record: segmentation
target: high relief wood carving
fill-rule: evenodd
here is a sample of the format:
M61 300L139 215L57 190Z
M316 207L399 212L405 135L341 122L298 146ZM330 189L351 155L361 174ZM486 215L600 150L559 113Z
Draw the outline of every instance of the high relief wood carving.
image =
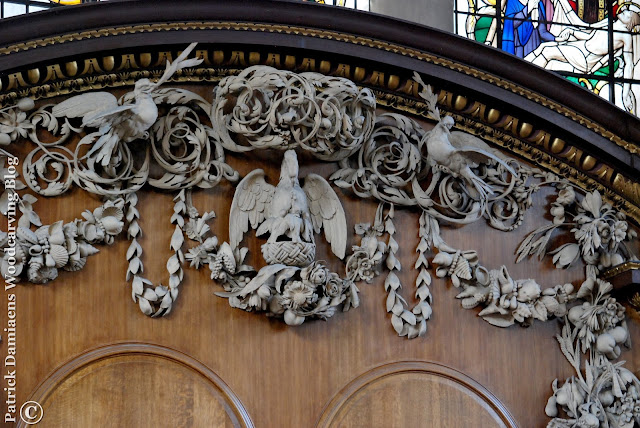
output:
M80 271L100 245L109 245L124 235L130 240L126 278L131 284L132 299L146 316L165 316L174 308L187 263L196 270L208 266L212 280L223 288L215 294L226 299L232 307L276 317L293 327L311 319L324 319L359 306L359 281L370 282L385 270L386 308L397 335L413 338L424 335L432 312L430 263L437 277L450 279L465 309L480 307L479 317L493 325L503 327L557 319L563 324L557 342L577 374L564 381L554 380L546 411L552 427L631 427L640 422L640 380L618 360L622 346L630 346L624 307L611 296L612 285L600 277L602 270L636 257L628 243L637 237L621 212L616 210L596 191L585 191L549 172L523 165L470 134L452 130L455 120L438 112L436 93L415 74L435 127L428 131L410 117L393 113L377 115L374 93L346 79L314 73L296 73L258 65L224 79L213 89L212 103L187 90L162 86L177 70L199 64L198 59L187 59L195 44L191 44L156 81L139 79L133 91L117 99L106 91L77 95L55 105L36 106L27 98L0 110L0 139L5 176L18 175L12 143L35 145L22 162L21 181L7 182L0 203L3 214L22 212L17 225L10 223L8 233L2 233L2 275L10 282L48 283L55 280L59 270ZM541 286L534 278L513 279L505 267L484 267L476 250L448 246L439 230L449 224L463 225L484 220L492 227L508 233L521 225L534 193L543 187L556 189L549 210L553 222L529 233L517 250L516 261L549 255L557 269L567 269L580 259L586 274L578 288L569 283ZM145 186L174 192L172 254L167 263L168 283L156 285L144 277L137 193ZM405 207L418 207L419 215L415 292L416 304L412 307L401 297L394 214ZM104 198L103 205L72 222L43 225L36 211L37 199L25 189L49 198L63 194L74 185ZM236 184L230 215L229 242L220 242L209 224L214 212L200 213L191 200L194 191L215 186L223 180ZM279 182L271 182L262 170L254 170L243 178L224 161L226 152L240 153L273 148L283 152ZM370 223L354 225L361 242L347 249L347 217L332 184L359 197L379 201L377 213ZM328 178L313 174L299 175L298 154L306 153L323 162L337 162L340 168ZM266 265L259 270L246 263L245 234L251 230L268 239L261 249ZM344 273L333 272L316 257L316 235L323 232L334 256L344 261ZM562 236L564 244L552 249L553 236Z

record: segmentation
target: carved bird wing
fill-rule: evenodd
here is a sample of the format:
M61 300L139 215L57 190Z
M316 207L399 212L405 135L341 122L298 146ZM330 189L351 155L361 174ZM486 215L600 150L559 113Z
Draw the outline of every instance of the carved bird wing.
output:
M275 187L269 184L265 180L265 175L263 169L257 169L248 174L238 185L237 189L234 195L230 212L229 229L229 234L230 244L232 248L236 248L243 238L244 233L249 230L249 224L254 230L266 219L266 212L275 192Z
M113 126L117 125L130 117L130 114L124 114L124 112L131 112L135 108L135 104L126 104L124 105L118 105L108 109L106 109L86 115L83 120L83 126L87 126L100 127L105 124Z
M99 115L105 112L113 110L123 106L119 106L116 97L110 93L106 92L93 92L79 95L72 97L53 107L52 114L56 117L66 117L70 118L83 117L83 126L89 123L88 119Z
M337 195L326 180L320 176L315 174L309 174L305 179L303 189L306 195L314 229L316 233L320 232L321 228L324 228L326 240L331 244L332 252L341 259L345 257L346 245L347 227L345 213L340 201Z
M503 166L510 173L515 176L518 174L508 165L509 158L501 153L501 152L492 148L480 139L467 133L459 131L450 132L449 140L453 146L458 150L456 151L463 153L466 158L477 164L483 163L488 159L493 159Z

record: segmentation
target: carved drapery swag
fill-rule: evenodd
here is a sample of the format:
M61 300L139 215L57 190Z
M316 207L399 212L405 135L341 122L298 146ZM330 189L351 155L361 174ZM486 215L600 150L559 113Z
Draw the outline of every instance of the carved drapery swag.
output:
M18 176L10 144L28 140L35 146L23 161L22 178L5 187L0 203L3 214L22 212L17 225L10 223L8 233L2 232L2 274L7 280L46 283L56 279L59 269L74 271L82 269L99 244L110 244L124 233L130 241L126 279L131 282L132 297L146 316L164 316L173 309L187 262L195 269L207 266L231 306L280 318L290 325L299 325L307 319L325 319L359 305L358 281L370 282L385 269L386 309L397 334L411 338L424 335L432 312L430 261L438 277L450 279L464 308L483 307L478 316L498 327L559 319L565 324L557 337L562 351L577 372L560 386L556 378L546 410L554 427L631 427L640 421L640 381L618 361L621 346L629 344L624 307L611 296L611 285L598 277L603 269L633 258L627 243L637 237L621 213L605 202L599 192L585 192L553 174L519 164L472 135L454 130L453 118L441 117L432 88L414 75L436 127L427 132L412 118L393 113L376 115L376 101L371 91L343 78L254 66L223 80L214 88L212 103L185 89L159 87L179 69L199 65L199 60L187 58L194 43L168 67L157 83L142 78L131 92L118 99L104 92L82 94L36 110L32 99L23 99L0 110L0 142L4 176ZM451 248L442 238L439 227L446 223L466 224L481 220L506 233L520 226L534 194L544 185L557 190L549 208L554 222L529 233L517 250L517 260L549 254L557 268L567 268L580 258L585 266L585 279L577 289L570 283L543 288L533 279L513 279L505 267L484 267L475 250ZM171 256L167 262L168 285L155 285L144 277L137 193L144 185L175 192ZM380 202L372 223L354 225L361 242L346 251L347 222L339 199L326 178L313 174L299 178L296 150L308 152L320 161L339 162L340 169L327 178L336 186ZM394 220L395 210L408 206L419 207L419 241L417 247L415 295L417 302L411 309L401 295ZM49 197L63 194L74 184L105 199L103 205L72 222L43 225L34 207L37 198L24 189ZM213 212L199 213L190 197L197 188L212 188L222 181L238 182L231 209L230 242L220 242L209 225ZM286 150L278 184L269 185L262 170L255 170L242 179L225 161L225 153L269 149ZM249 228L269 237L261 251L267 265L257 271L245 262L248 249L240 245ZM315 260L315 235L323 230L334 254L346 263L342 276ZM564 234L568 243L549 250L552 236ZM81 137L77 143L70 142L75 134Z

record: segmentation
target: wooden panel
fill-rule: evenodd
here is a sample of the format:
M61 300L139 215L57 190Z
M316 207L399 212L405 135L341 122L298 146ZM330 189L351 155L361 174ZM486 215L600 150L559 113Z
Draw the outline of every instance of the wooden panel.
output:
M527 329L516 326L504 329L494 327L476 317L478 310L463 310L455 297L459 290L434 277L432 287L434 312L425 337L409 341L396 336L385 311L384 273L371 284L361 284L361 308L338 314L326 322L309 322L294 329L279 321L229 307L227 301L212 294L222 289L210 280L208 269L187 269L179 298L170 316L159 320L145 317L131 300L130 285L125 281L127 239L121 238L89 259L83 271L62 273L50 284L16 286L19 365L17 400L24 403L51 373L91 349L125 341L149 343L174 349L200 362L221 377L246 408L256 427L314 427L333 398L360 376L386 364L407 360L439 363L465 374L495 396L455 388L456 381L437 380L423 373L414 382L409 374L399 374L367 391L366 398L350 401L344 409L343 423L355 423L354 415L379 411L379 400L394 392L397 401L408 400L404 410L409 422L438 413L437 418L466 404L465 417L507 422L495 400L507 407L519 427L543 426L548 420L543 410L554 378L564 379L573 374L554 337L559 331L559 322L535 323ZM214 394L214 383L175 362L160 365L161 357L151 356L118 356L79 370L89 375L85 380L78 375L62 381L45 406L45 421L57 417L50 427L73 413L63 403L79 403L89 398L101 416L107 414L103 403L131 400L130 406L146 418L158 413L175 425L173 411L194 416L193 426L211 426L208 422L198 423L202 408L208 418L229 416L228 399ZM442 236L454 247L479 250L482 264L495 268L505 264L514 278L535 278L545 287L578 280L584 273L579 265L567 271L555 270L549 259L514 264L514 251L526 233L545 223L546 193L535 194L534 205L519 229L509 234L495 231L482 222L459 228L443 227ZM168 281L165 267L171 236L172 194L146 189L139 194L146 276L157 283ZM404 208L395 213L404 297L412 301L418 227L418 211ZM40 198L35 207L45 224L78 218L83 211L101 205L97 198L75 188L65 196L53 199ZM228 214L234 187L225 183L213 189L195 191L194 202L200 211L215 210L217 217L209 223L220 241L228 240ZM227 158L229 163L243 175L255 168L263 168L272 183L278 178L282 152L265 151ZM373 221L377 203L358 199L339 189L349 224L348 247L357 242L352 233L355 223ZM338 165L312 161L302 156L301 177L312 171L328 178ZM260 240L252 233L247 235L251 264L260 267ZM339 273L344 271L320 238L317 255ZM631 370L640 367L640 351L636 348L621 355ZM172 406L171 397L192 393L203 401ZM168 375L191 380L188 389L173 380L165 391L158 381ZM633 342L640 343L638 321L631 318L629 328ZM211 86L188 87L210 100ZM111 379L120 379L127 388L120 391L112 389ZM154 368L148 379L139 368L146 365ZM122 362L123 376L107 361ZM427 394L420 391L426 387L433 391L437 383L439 392ZM81 418L85 426L97 426ZM388 420L389 425L406 421Z
M253 427L252 423L239 401L230 390L216 375L201 364L184 355L166 348L141 344L122 344L98 349L78 357L55 372L36 392L31 399L42 405L44 416L39 425L43 427L123 427L127 426L182 427L209 426L221 427ZM17 426L27 426L21 422Z
M333 399L318 423L318 427L390 427L427 426L435 428L444 428L476 426L487 427L516 427L515 422L510 415L490 392L463 374L441 365L417 362L402 362L387 365L371 370L351 383Z

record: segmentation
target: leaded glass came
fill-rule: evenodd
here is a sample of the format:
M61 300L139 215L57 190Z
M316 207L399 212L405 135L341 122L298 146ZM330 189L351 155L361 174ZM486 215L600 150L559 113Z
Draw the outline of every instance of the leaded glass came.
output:
M456 26L458 34L501 49L545 68L556 71L571 81L607 99L633 114L637 115L640 101L640 5L639 1L575 0L456 0Z

